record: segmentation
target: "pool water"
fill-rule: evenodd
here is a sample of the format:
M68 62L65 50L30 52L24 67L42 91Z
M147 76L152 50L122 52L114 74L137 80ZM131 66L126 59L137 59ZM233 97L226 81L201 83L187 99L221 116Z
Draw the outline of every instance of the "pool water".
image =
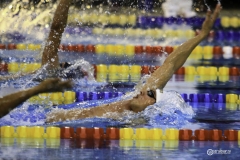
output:
M15 135L7 138L2 135L1 141L0 158L5 159L13 159L17 157L19 159L103 159L170 159L185 159L189 158L194 159L236 159L239 151L239 141L223 141L223 139L215 141L208 140L200 141L190 139L182 141L177 139L171 140L164 138L155 140L145 139L119 139L115 140L92 138L93 139L61 138L51 138L47 137L35 138L19 138ZM1 127L6 125L15 126L15 129L22 126L41 126L45 128L54 126L62 128L66 127L70 127L74 129L76 134L76 128L83 127L89 128L98 127L105 129L110 127L117 128L134 128L135 132L139 128L146 128L151 129L156 128L160 128L164 130L171 128L196 130L201 129L209 130L216 129L223 131L230 129L239 130L240 124L238 104L229 103L205 102L194 102L190 98L191 93L196 94L196 90L192 88L185 91L189 98L185 103L189 105L194 112L193 118L182 116L182 112L175 114L167 115L166 113L161 116L156 118L157 123L152 115L153 120L146 119L146 117L140 115L135 117L132 121L124 121L114 120L107 118L92 118L81 120L48 124L44 124L44 117L35 122L28 120L24 121L24 119L16 121L11 115L15 115L22 112L22 117L33 114L33 110L29 109L29 101L23 104L0 121ZM112 87L123 88L122 91L131 91L133 88L125 88L123 84L119 86L117 83L109 85L102 83L88 82L90 85L89 91L99 90L97 88L105 85L104 89L111 91ZM175 82L170 81L166 88L171 93L170 96L176 96L172 90ZM100 103L107 100L88 100L87 103ZM43 113L39 108L35 110L35 114L39 115ZM106 101L109 101L121 99L121 97L117 97ZM201 93L209 93L208 90L201 90ZM15 86L18 82L20 85L23 81L16 81ZM66 106L70 108L71 105L62 105L62 107ZM188 82L181 82L188 86ZM86 102L76 102L75 104L82 103ZM150 107L150 111L155 108ZM160 113L156 111L150 113ZM81 86L80 82L77 86ZM165 98L167 100L172 98Z
M14 110L0 121L1 127L6 125L15 126L15 129L22 126L42 126L45 128L53 126L61 127L71 127L75 129L79 127L87 127L85 128L99 127L105 129L110 127L119 128L160 128L164 130L171 128L196 130L199 129L218 129L223 131L230 129L239 130L240 125L239 112L239 106L235 103L226 103L226 99L221 101L213 100L202 102L193 99L198 98L204 93L211 93L213 97L219 90L208 91L210 90L202 88L197 90L194 86L201 84L196 81L186 82L184 76L174 75L166 87L165 91L171 93L165 97L166 103L170 99L176 99L172 108L174 112L166 113L172 109L164 109L165 113L160 116L158 110L151 111L154 107L150 109L150 117L146 118L143 114L133 115L132 120L129 115L127 120L114 120L107 118L91 118L83 120L56 123L52 124L44 124L45 114L50 109L43 106L34 106L31 109L31 103L27 102ZM10 159L13 157L18 157L24 159L122 159L123 157L129 159L159 159L168 158L184 159L188 158L195 159L210 159L214 158L229 159L234 159L239 149L238 141L200 141L192 140L184 141L163 139L159 140L119 139L121 140L77 139L47 138L18 138L16 135L9 138L1 137L1 158L6 159ZM75 91L80 88L83 91L95 93L98 91L109 93L113 91L119 91L126 93L132 90L136 82L103 82L89 81L84 79L73 81L76 82ZM9 86L16 89L20 89L23 85L28 88L39 82L30 81L26 86L26 79L30 77L25 77L16 81L1 82L2 95ZM181 114L185 112L179 112L175 113L179 108L175 107L174 105L178 105L182 106L175 94L172 90L176 90L176 86L186 102L183 102L192 107L195 115L187 116ZM69 109L78 106L77 104L88 103L89 105L106 101L111 101L114 99L121 99L121 96L116 98L105 100L90 100L83 102L75 102L75 105L60 105L59 108L64 108ZM217 151L224 150L225 154L214 154L210 156L207 153L209 148ZM37 121L31 121L31 115L40 116ZM222 93L229 93L223 90L226 85L220 89ZM149 115L148 108L145 113ZM205 87L210 86L208 83ZM187 98L183 96L187 94ZM162 101L159 105L163 105ZM167 104L164 108L168 108ZM18 115L20 119L15 117ZM232 93L238 93L237 91Z
M207 141L194 141L196 142L188 141L154 141L140 140L136 141L132 140L117 140L105 141L93 140L89 142L81 141L75 141L67 139L57 140L57 142L53 140L38 140L38 142L30 142L25 139L13 139L9 140L1 139L1 158L6 159L13 159L17 157L17 159L32 159L36 160L47 159L67 159L71 160L84 159L124 159L143 159L141 160L150 159L239 159L239 142L233 141L234 142L228 141L217 142ZM223 150L226 154L211 154L211 150Z
M167 55L171 53L174 48L195 34L192 28L197 29L204 18L191 18L185 21L193 26L179 26L171 24L160 29L151 24L153 18L139 16L132 29L128 26L110 25L102 28L92 26L82 27L74 27L68 26L65 30L59 52L60 62L78 63L86 68L96 69L91 78L73 79L75 86L71 92L78 96L69 104L63 104L56 106L51 101L44 99L40 104L30 100L22 104L0 120L0 159L72 159L177 159L239 159L240 138L239 79L239 54L239 31L235 28L233 32L230 28L224 28L224 24L231 20L225 16L221 23L219 18L215 26L215 36L203 41L192 54L193 54L181 69L175 73L164 89L165 96L163 101L149 107L143 112L136 114L127 112L122 115L118 115L119 119L113 119L106 116L102 118L97 117L79 120L45 124L46 114L51 110L93 107L103 103L111 102L121 99L129 94L142 76L145 76L162 64ZM39 50L49 30L43 27L32 27L29 31L24 30L21 34L17 32L11 33L11 29L6 28L7 32L1 35L0 56L5 62L0 64L1 74L16 73L21 70L26 71L39 68L40 58ZM29 80L35 78L27 76L19 79L0 82L0 97L15 91L35 86L38 82ZM80 133L79 129L94 130L91 134ZM114 130L113 136L107 132L109 128ZM156 17L156 22L161 22L163 17ZM87 94L83 99L78 99L80 94ZM124 69L121 76L115 74ZM226 52L220 54L218 50L225 50ZM228 53L232 48L232 56ZM105 98L101 95L97 93L104 93ZM114 56L113 51L119 55ZM173 19L167 19L171 23ZM18 66L24 67L19 70ZM176 37L183 35L180 39ZM97 131L101 132L101 137ZM145 29L146 25L150 28Z

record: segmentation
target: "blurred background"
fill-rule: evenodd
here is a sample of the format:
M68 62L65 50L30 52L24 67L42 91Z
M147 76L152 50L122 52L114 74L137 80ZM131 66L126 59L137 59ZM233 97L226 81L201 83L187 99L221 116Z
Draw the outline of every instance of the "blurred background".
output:
M89 5L92 7L105 6L112 6L117 7L121 6L128 7L144 9L143 4L150 3L153 5L153 8L158 8L167 0L74 0L74 3L76 7L80 7L84 6ZM56 0L18 0L22 5L23 8L29 8L30 4L32 6L37 6L41 5L44 9L44 6L49 5L56 2ZM240 9L240 0L221 0L222 6L226 9ZM202 12L206 10L206 6L204 4L204 0L193 0L193 7L196 12ZM0 6L1 8L12 2L12 0L1 0L0 2ZM215 4L219 1L215 0L206 0L206 3L210 6L215 6Z

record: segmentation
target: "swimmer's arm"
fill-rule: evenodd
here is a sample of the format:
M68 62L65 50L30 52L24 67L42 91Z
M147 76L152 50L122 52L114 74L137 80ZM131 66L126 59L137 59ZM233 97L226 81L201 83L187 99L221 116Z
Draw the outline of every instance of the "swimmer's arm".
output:
M162 66L160 67L153 73L151 75L147 81L145 86L144 86L143 90L160 88L160 90L164 88L166 84L175 72L184 64L188 57L196 46L205 38L206 38L210 31L214 23L218 16L221 9L221 6L218 4L213 14L213 16L209 10L207 14L206 18L202 26L202 30L201 30L200 34L184 43L181 45L168 56Z
M43 51L42 60L42 65L49 64L49 67L52 68L58 68L59 66L59 61L57 53L58 51L59 46L61 42L62 33L64 32L64 28L66 27L68 15L68 11L71 4L72 0L61 0L58 5L54 15L48 38Z
M199 35L188 41L183 44L170 54L165 61L162 66L161 66L153 73L151 75L147 80L144 89L148 90L149 89L153 89L155 90L157 88L163 89L164 88L166 84L178 68L179 68L183 65L187 58L190 54L193 49L203 40L205 36L203 34L199 34Z
M13 109L28 99L35 95L42 93L60 91L61 91L64 89L73 87L71 81L62 81L59 79L49 79L44 81L37 86L29 89L17 92L0 98L0 118L4 116L10 112Z
M38 87L36 87L26 90L15 93L5 96L2 98L0 98L0 118L6 115L13 109L31 97L39 93L40 93L40 91Z
M119 101L121 102L117 102L100 106L96 107L89 108L83 109L77 109L67 110L55 111L48 114L46 119L46 123L50 123L54 122L71 120L75 120L87 118L97 117L101 117L107 113L111 115L111 113L121 113L127 110L130 110L127 104L129 102L127 101ZM107 116L110 117L112 116ZM114 118L113 116L112 118Z

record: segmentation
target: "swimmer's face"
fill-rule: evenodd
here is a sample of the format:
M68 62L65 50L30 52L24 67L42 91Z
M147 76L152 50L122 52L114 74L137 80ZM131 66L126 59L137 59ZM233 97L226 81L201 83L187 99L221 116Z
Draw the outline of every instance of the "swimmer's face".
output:
M144 91L139 93L139 94L134 97L133 98L130 102L130 107L132 111L137 112L143 111L146 107L155 103L156 101L156 95L155 91L151 91L153 90L149 91Z

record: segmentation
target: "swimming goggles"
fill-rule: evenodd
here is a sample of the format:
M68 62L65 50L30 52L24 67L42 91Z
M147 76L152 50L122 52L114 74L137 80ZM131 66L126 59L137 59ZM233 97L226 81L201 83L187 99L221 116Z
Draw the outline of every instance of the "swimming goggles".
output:
M148 96L156 100L155 96L154 95L154 91L152 90L148 90L147 93Z
M156 102L158 102L162 99L163 93L163 91L159 89L156 89L156 93L155 91L156 95L156 96L155 98L154 91L152 90L148 90L147 93L148 96L156 100Z

